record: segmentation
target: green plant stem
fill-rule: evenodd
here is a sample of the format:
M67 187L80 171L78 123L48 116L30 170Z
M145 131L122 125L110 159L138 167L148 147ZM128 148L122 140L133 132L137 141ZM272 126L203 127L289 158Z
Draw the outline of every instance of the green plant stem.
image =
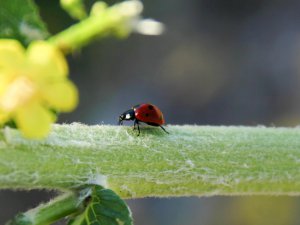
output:
M41 205L24 213L17 215L13 220L9 221L6 225L40 225L51 224L62 218L78 212L81 210L82 204L82 199L79 198L77 194L73 193L70 193L60 196L45 204L41 204Z
M245 195L257 194L280 195L300 195L300 128L233 127L193 126L169 126L165 127L171 134L166 134L159 128L146 127L142 128L140 137L131 127L111 126L89 126L78 124L69 125L54 125L52 132L47 139L40 141L27 140L21 137L17 130L6 128L0 137L0 188L21 189L43 188L64 190L72 189L87 183L95 183L114 190L122 197L129 198L152 196L176 196Z
M49 42L55 45L59 48L65 53L69 53L80 49L95 39L101 38L111 34L118 34L123 37L126 37L131 32L130 21L135 15L128 15L124 6L127 3L120 3L115 5L108 8L103 7L102 12L92 15L76 24L61 32L55 35L48 39Z

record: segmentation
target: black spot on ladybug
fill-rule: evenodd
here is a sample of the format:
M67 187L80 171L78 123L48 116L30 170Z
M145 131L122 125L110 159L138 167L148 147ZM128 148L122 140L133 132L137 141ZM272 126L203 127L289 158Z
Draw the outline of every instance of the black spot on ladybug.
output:
M149 105L148 108L149 110L153 110L155 108L151 105Z
M144 115L147 117L150 115L147 113Z

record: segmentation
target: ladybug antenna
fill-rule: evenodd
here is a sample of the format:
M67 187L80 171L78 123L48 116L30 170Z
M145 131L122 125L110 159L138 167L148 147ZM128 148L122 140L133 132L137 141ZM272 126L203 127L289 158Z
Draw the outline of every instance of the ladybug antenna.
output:
M169 134L168 130L167 132L166 129L162 126L160 126L160 127L165 133Z

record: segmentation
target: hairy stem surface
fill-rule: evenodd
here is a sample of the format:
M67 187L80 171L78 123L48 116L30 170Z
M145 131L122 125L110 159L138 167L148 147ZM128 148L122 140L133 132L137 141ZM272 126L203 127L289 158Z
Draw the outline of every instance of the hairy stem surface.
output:
M19 214L12 220L5 224L8 225L40 225L51 224L60 219L74 213L79 212L82 207L82 203L83 199L80 199L78 195L74 193L69 193L64 195L60 196L45 204L41 204L41 205L24 213Z
M0 137L0 188L21 189L43 188L64 190L74 188L89 183L95 183L114 190L123 197L128 198L152 196L185 196L196 195L200 196L219 195L246 195L255 194L300 195L300 128L231 127L195 126L169 126L165 128L171 133L166 135L160 128L141 127L141 135L137 136L131 127L109 126L89 126L78 124L70 125L54 125L51 133L48 138L42 141L27 140L21 137L18 131L8 128L4 129Z

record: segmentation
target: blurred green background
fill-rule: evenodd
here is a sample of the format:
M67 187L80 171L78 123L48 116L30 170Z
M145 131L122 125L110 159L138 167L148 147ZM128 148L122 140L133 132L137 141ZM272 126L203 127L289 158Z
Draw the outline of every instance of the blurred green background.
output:
M296 0L182 0L144 0L144 16L154 18L164 23L168 29L164 35L157 37L151 37L134 34L127 40L108 39L96 42L69 57L72 80L76 83L80 91L80 105L74 113L61 115L59 122L71 123L75 121L90 124L116 124L119 114L137 103L151 102L159 106L164 113L167 123L172 124L297 126L300 122L300 2ZM154 225L300 225L300 197L274 197L256 196L254 197L201 197L160 199L148 198L128 201L133 213L135 224ZM54 196L55 192L43 191L0 191L0 225L18 212L26 210ZM46 21L51 32L56 33L74 23L60 8L57 0L46 1L38 0L42 16Z

